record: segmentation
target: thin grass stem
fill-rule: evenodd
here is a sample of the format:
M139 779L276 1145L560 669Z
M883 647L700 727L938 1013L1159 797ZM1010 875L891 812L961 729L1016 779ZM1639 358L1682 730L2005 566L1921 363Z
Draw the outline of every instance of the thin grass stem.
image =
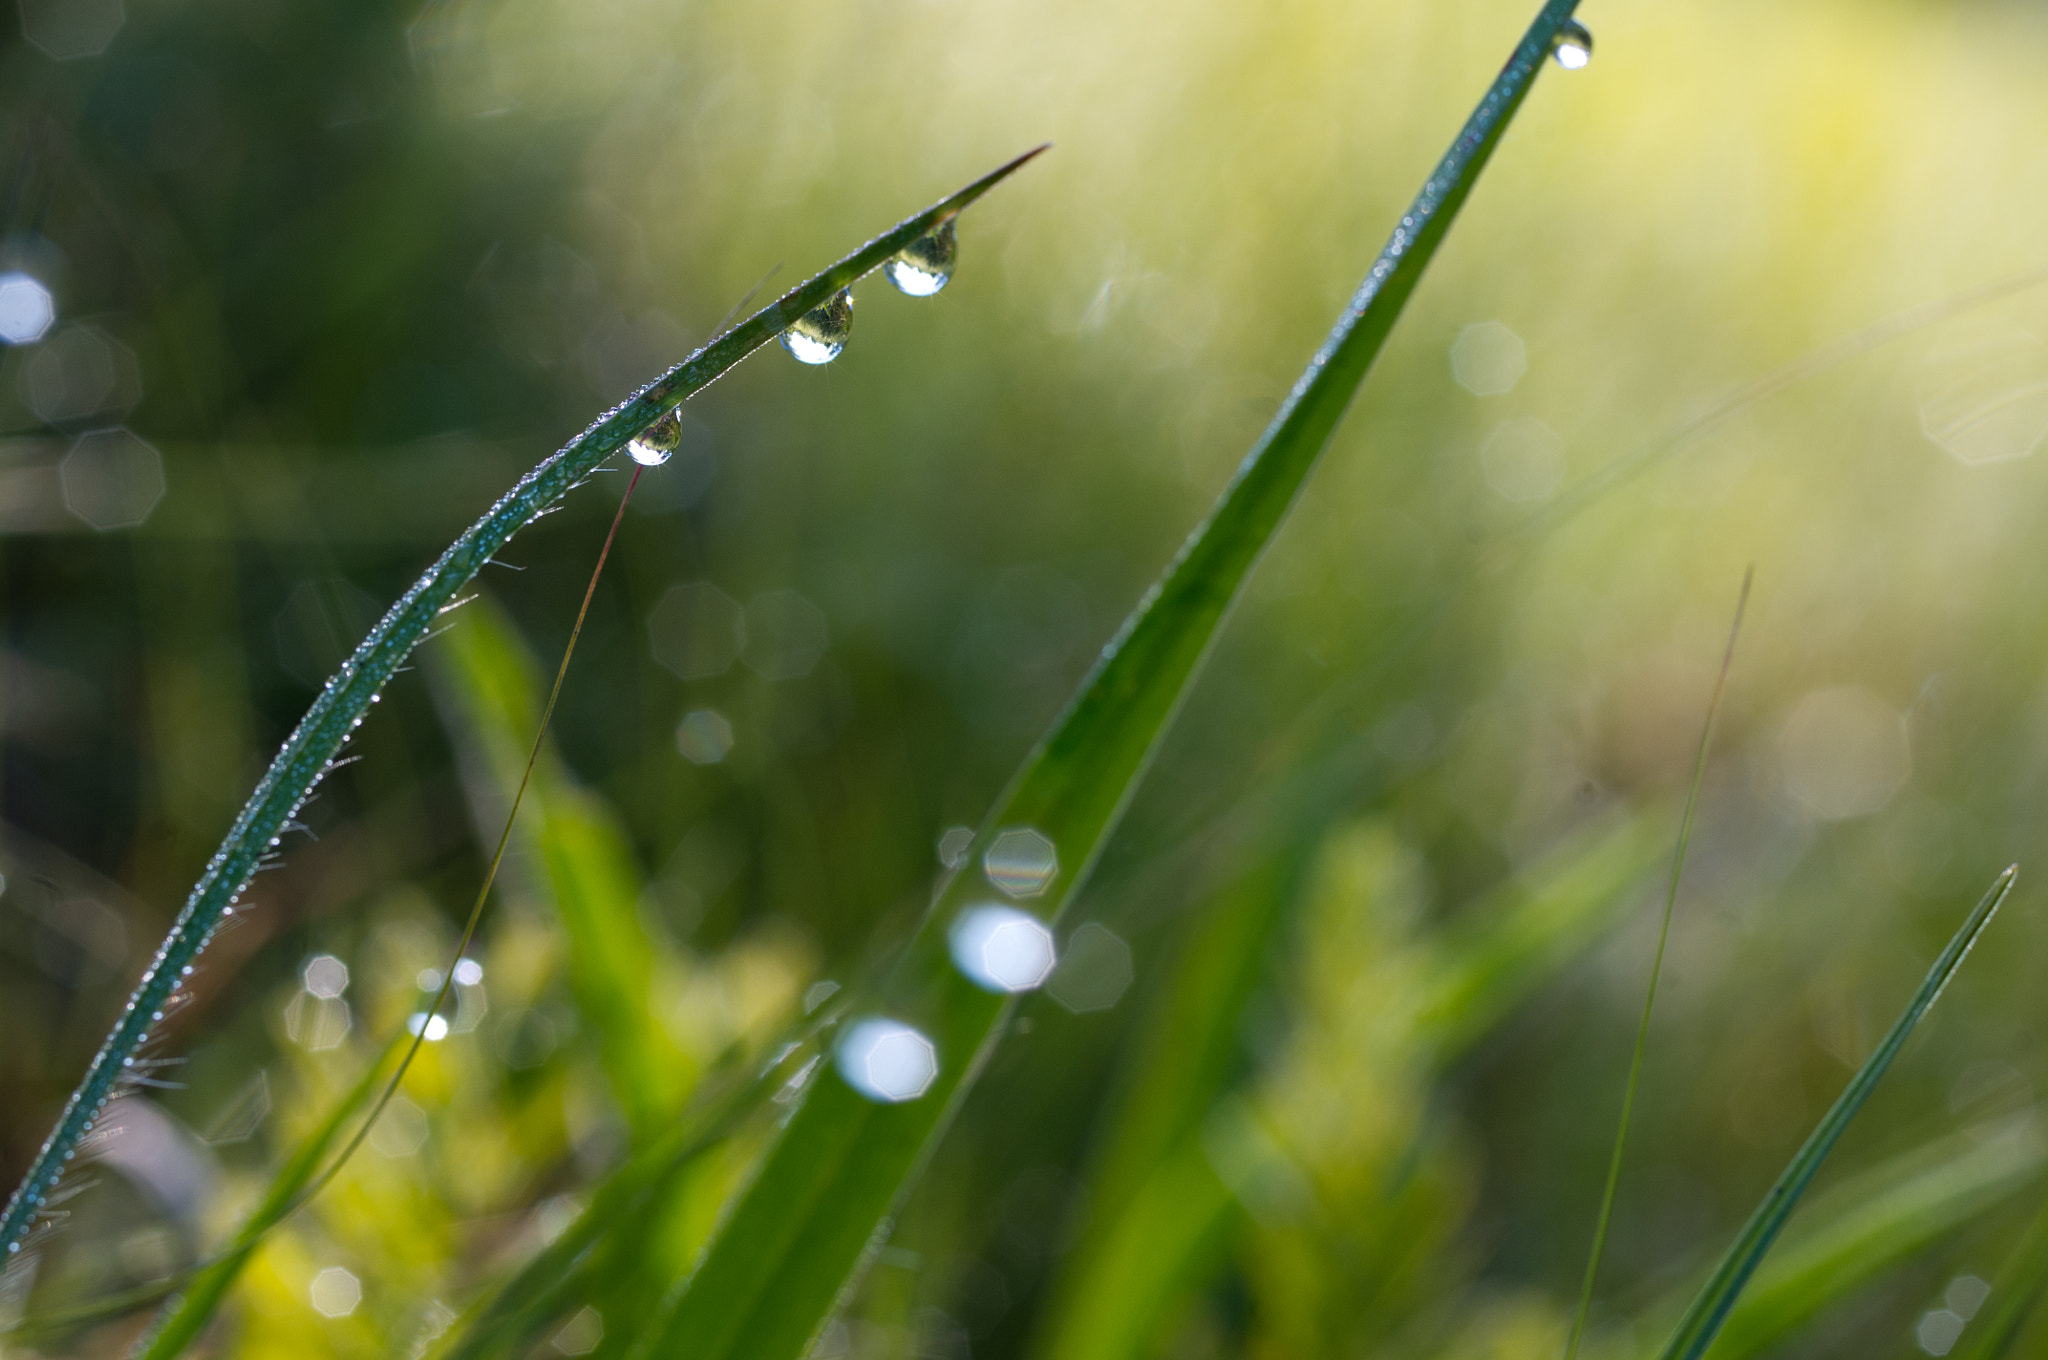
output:
M1716 726L1754 578L1754 565L1745 571L1731 628L1702 728L1670 872L1647 989L1635 1041L1610 1160L1578 1305L1566 1347L1566 1360L1576 1358L1588 1319L1611 1219L1647 1043L1647 1039L1676 902Z

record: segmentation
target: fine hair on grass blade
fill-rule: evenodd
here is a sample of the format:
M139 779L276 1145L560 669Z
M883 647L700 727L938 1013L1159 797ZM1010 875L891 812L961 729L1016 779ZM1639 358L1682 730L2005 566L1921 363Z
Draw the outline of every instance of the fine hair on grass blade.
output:
M454 543L369 632L323 689L263 776L209 863L122 1013L0 1216L0 1255L15 1256L43 1215L46 1200L76 1156L81 1142L117 1093L130 1066L196 961L313 790L329 770L381 691L471 579L514 535L663 416L805 315L968 206L1041 151L1043 146L1020 156L898 224L729 330L604 415L527 475Z
M1669 875L1647 987L1626 1081L1611 1155L1579 1299L1565 1350L1566 1360L1575 1360L1590 1313L1600 1263L1611 1219L1669 933L1711 749L1712 740L1754 578L1754 566L1745 571L1722 661L1712 690L1702 728Z
M2018 867L2013 865L2002 872L1943 949L1908 1005L1782 1172L1693 1301L1658 1356L1658 1360L1698 1360L1712 1344L1742 1292L1827 1157L1927 1011L1931 1008L2013 887Z
M1251 572L1293 503L1412 292L1575 8L1575 0L1548 0L1409 209L1360 287L1207 518L1105 648L1102 657L998 800L883 984L860 999L838 1047L837 1071L818 1080L782 1129L702 1259L637 1335L630 1354L690 1354L698 1360L787 1360L805 1351L884 1243L897 1209L1008 1022L1013 994L957 967L948 933L989 918L1044 940L1100 853Z

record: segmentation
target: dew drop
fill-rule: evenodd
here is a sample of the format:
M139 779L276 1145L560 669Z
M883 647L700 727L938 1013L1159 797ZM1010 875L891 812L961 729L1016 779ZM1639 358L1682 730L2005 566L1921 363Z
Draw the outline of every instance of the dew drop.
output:
M951 278L957 255L955 219L949 218L932 231L912 242L884 265L883 273L900 292L913 297L931 296L944 288Z
M1053 970L1056 961L1055 944L1051 931L1033 915L1002 904L985 904L968 909L954 923L949 932L949 948L957 967L979 987L992 992L1013 994L1031 991L1042 985Z
M936 1079L938 1068L936 1049L929 1039L917 1030L892 1019L872 1017L851 1025L837 1045L836 1060L840 1073L853 1088L871 1100L883 1103L901 1103L922 1097Z
M807 364L820 365L831 362L843 351L852 327L852 301L850 290L843 288L825 304L806 313L782 333L780 340L785 349L798 360Z
M636 463L648 467L659 466L669 460L680 444L683 435L677 410L671 410L657 420L627 445L628 452Z
M1590 30L1575 20L1570 20L1559 28L1552 39L1551 54L1561 67L1568 70L1578 70L1588 65L1592 57L1594 42Z

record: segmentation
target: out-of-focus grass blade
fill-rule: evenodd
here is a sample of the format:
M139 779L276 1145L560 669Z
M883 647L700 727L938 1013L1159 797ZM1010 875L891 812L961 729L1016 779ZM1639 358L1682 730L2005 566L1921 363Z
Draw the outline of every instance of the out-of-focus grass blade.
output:
M818 1052L811 1035L791 1042L777 1060L756 1074L714 1072L706 1077L691 1110L669 1120L660 1135L607 1175L592 1191L588 1205L558 1235L470 1310L466 1321L448 1331L435 1351L440 1360L470 1360L523 1354L547 1327L596 1292L594 1277L603 1270L606 1242L635 1237L648 1227L646 1220L674 1184L701 1156L727 1138L781 1086L804 1078Z
M1089 1226L1061 1264L1034 1353L1046 1360L1133 1360L1147 1351L1173 1304L1217 1262L1237 1205L1233 1192L1208 1161L1202 1125L1226 1087L1240 1044L1240 1012L1264 970L1274 932L1297 888L1287 866L1313 860L1313 850L1290 838L1258 869L1239 878L1208 903L1128 1057L1129 1086L1108 1116L1087 1185ZM1444 1064L1454 1061L1510 1013L1513 1007L1585 950L1632 899L1632 890L1665 854L1663 818L1638 815L1574 838L1477 906L1455 936L1418 950L1414 965L1426 978L1416 1022L1419 1040Z
M2048 1204L2037 1212L2020 1242L1992 1285L1989 1304L1969 1326L1959 1347L1950 1353L1954 1360L2001 1360L2014 1353L2016 1344L2048 1289Z
M136 1360L168 1360L182 1353L205 1327L263 1239L295 1206L300 1194L318 1172L335 1142L383 1085L404 1042L403 1036L392 1040L340 1101L297 1147L278 1172L264 1196L230 1246L191 1280L184 1290L166 1303L145 1342L136 1349Z
M946 928L964 911L1018 881L972 871L1003 831L1029 827L1055 848L1057 871L1033 884L1058 910L1084 880L1253 567L1286 513L1540 68L1577 0L1548 0L1399 225L1358 291L1207 519L1105 649L1102 659L996 805L969 852L968 867L946 884L877 1002L877 1009L920 1030L935 1046L939 1070L914 1099L876 1104L831 1074L814 1085L701 1263L639 1337L638 1355L689 1354L697 1360L786 1360L802 1353L887 1235L889 1220L1007 1020L1008 1005L965 978L947 960Z
M580 1012L596 1030L599 1052L615 1096L636 1133L645 1135L675 1109L697 1073L655 1014L652 992L659 947L642 926L636 912L642 885L627 840L607 807L581 787L550 750L544 750L534 769L518 833L538 854L569 942L569 979ZM486 599L470 605L435 657L435 672L460 734L472 738L501 797L483 810L482 822L502 821L502 806L518 783L538 714L539 672L506 615Z
M1697 1360L1713 1344L1741 1294L1825 1160L1923 1016L1934 1003L2010 891L2016 875L2016 865L2003 871L1939 956L1910 1003L1776 1181L1693 1302L1659 1355L1661 1360Z

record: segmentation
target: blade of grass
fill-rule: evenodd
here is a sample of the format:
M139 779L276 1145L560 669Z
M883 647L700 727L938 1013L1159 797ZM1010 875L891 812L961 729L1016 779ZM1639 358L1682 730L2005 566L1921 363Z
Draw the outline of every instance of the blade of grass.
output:
M1790 1234L1732 1311L1714 1347L1715 1360L1737 1360L1767 1353L1826 1308L1977 1215L2009 1201L2014 1192L2040 1178L2045 1152L2034 1133L2030 1111L1987 1138L1978 1129L1895 1158L1842 1184L1807 1212L1813 1221L1806 1231Z
M369 633L323 689L262 778L199 880L120 1017L0 1216L0 1254L16 1255L39 1219L46 1199L123 1080L124 1064L142 1048L180 982L367 712L384 686L470 580L515 534L675 405L708 385L803 314L966 207L1045 148L1018 157L895 226L711 342L606 414L522 479L446 551Z
M1665 952L1714 732L1754 578L1753 565L1745 572L1721 666L1714 684L1702 729L1667 886L1647 988L1625 1086L1614 1141L1577 1309L1567 1342L1566 1360L1575 1359L1589 1317L1599 1268L1611 1220Z
M2003 871L1944 948L1909 1004L1774 1183L1698 1295L1659 1354L1661 1360L1698 1360L1714 1341L1744 1289L1832 1149L1927 1011L1931 1008L2014 885L2017 865Z
M1546 58L1576 0L1548 0L1399 225L1358 291L1205 522L1194 531L1162 580L1146 595L992 810L968 853L971 866L1005 829L1030 828L1053 845L1059 864L1045 887L1056 915L1087 876L1262 551L1269 543ZM877 1008L915 1024L935 1045L939 1070L919 1098L886 1105L871 1102L831 1074L814 1084L700 1263L638 1336L636 1355L688 1353L698 1360L787 1360L805 1349L886 1238L890 1219L1005 1026L1010 1006L967 980L948 962L944 928L964 909L990 894L990 885L969 869L948 880L877 1001Z
M315 1177L331 1146L379 1087L403 1044L394 1038L330 1112L300 1143L276 1174L264 1196L227 1249L201 1271L160 1312L144 1342L135 1349L136 1360L169 1360L182 1352L202 1331L264 1237L298 1207L302 1193Z

